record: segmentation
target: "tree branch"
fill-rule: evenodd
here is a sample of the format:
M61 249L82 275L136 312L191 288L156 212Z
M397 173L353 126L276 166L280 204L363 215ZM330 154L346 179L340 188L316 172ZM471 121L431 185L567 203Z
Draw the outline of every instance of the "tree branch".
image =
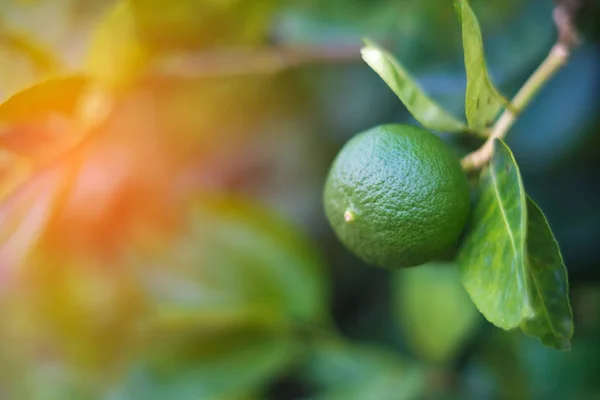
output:
M257 49L241 48L242 49L214 50L193 54L187 53L173 54L160 60L152 66L150 71L152 75L187 78L230 76L261 74L271 74L306 64L331 63L345 63L360 62L361 58L360 51L360 46L328 46L318 47L296 46L277 47Z
M511 107L507 107L491 129L490 134L483 146L463 158L462 163L463 169L468 172L482 168L491 158L493 154L493 145L494 139L503 139L516 121L519 115L531 101L539 91L567 62L572 48L579 44L580 40L573 23L573 8L562 4L555 7L553 15L558 32L558 39L545 59L518 92L511 102Z

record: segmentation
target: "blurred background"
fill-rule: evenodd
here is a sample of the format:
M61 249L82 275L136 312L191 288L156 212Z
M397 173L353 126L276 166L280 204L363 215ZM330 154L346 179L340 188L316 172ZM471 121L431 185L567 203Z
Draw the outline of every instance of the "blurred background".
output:
M331 161L348 138L375 125L394 122L415 123L398 99L360 59L361 39L369 36L396 55L430 95L458 116L464 114L464 73L459 26L450 0L103 0L0 0L0 253L0 400L63 400L194 399L206 400L307 399L600 399L600 71L599 2L588 1L578 15L584 43L527 110L507 138L520 164L527 191L545 212L559 242L569 274L576 331L571 352L556 352L521 334L496 330L481 317L460 285L454 263L446 261L398 272L368 267L342 247L327 224L322 207L322 187ZM556 38L550 0L471 0L483 29L488 65L503 94L511 97L545 56ZM446 138L460 156L480 145L478 140Z

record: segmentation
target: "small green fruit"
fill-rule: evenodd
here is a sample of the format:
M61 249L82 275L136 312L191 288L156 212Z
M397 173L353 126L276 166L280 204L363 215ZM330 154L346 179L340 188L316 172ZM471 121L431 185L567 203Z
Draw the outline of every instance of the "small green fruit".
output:
M391 268L416 266L432 260L457 243L467 221L470 205L469 185L459 161L440 138L426 130L406 125L384 125L372 129L356 136L347 143L334 161L325 185L324 198L326 215L340 240L354 253L367 262L378 266Z

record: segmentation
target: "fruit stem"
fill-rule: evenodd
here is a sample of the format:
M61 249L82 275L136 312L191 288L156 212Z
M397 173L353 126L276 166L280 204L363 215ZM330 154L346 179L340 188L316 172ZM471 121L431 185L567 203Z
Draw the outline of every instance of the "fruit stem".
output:
M559 6L554 10L554 19L559 31L559 40L552 48L545 59L517 93L511 102L511 106L506 108L494 125L487 140L480 148L464 157L461 162L464 170L468 172L482 168L491 158L493 154L494 139L503 139L516 121L519 115L539 91L555 74L562 67L566 64L570 55L571 49L578 41L575 31L571 23L571 19L564 9Z

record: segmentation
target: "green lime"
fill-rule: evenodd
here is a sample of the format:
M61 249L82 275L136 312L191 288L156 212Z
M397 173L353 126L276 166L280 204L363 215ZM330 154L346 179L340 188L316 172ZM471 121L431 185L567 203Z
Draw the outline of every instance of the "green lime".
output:
M419 265L434 259L456 244L468 218L470 201L468 181L461 168L460 162L440 138L426 130L406 125L384 125L372 129L354 137L343 147L333 164L326 182L324 193L325 211L331 224L342 243L358 256L369 263L383 267L407 267Z

